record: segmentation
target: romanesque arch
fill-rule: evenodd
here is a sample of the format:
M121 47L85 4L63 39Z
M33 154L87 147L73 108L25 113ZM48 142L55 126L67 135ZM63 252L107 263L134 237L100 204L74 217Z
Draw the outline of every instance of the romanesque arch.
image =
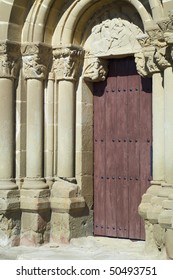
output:
M131 0L118 1L114 0L81 0L59 1L55 0L27 1L12 0L10 1L0 1L0 6L2 13L0 39L0 96L2 101L0 107L0 129L1 133L0 142L1 163L0 168L0 206L3 223L8 224L11 219L14 225L8 232L0 225L0 237L3 244L37 244L45 242L60 240L66 242L72 237L92 234L92 206L93 202L92 181L92 83L103 79L107 76L106 59L111 56L135 54L137 69L142 76L153 76L153 180L139 207L139 212L146 222L146 229L147 237L161 249L165 248L164 238L166 238L166 245L168 249L172 236L172 192L173 176L172 168L173 164L172 155L173 151L172 142L172 74L172 13L173 5L172 0L168 1L151 0L147 1ZM150 237L147 232L153 232ZM29 227L33 220L32 229ZM172 252L168 250L171 257Z

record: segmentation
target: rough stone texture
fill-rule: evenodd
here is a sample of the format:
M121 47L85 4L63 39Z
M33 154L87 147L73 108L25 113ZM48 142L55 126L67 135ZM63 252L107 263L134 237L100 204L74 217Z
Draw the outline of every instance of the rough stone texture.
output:
M88 226L82 227L82 223L86 225L86 220L89 213L85 203L84 198L80 194L79 187L76 185L64 180L58 180L54 185L51 192L51 206L52 210L51 221L51 242L60 242L67 243L73 237L80 237L83 231L84 236L86 233L84 228Z
M44 243L48 243L49 241L50 227L50 213L51 212L46 209L46 211L32 212L23 212L22 214L21 227L21 231L20 244L23 245L34 246L38 246Z
M173 259L173 230L171 229L167 229L165 234L166 248L166 252L169 258L172 259Z
M0 245L1 247L10 246L16 246L20 245L20 238L21 220L21 215L20 210L16 211L5 211L4 214L1 210L0 215Z
M90 81L98 81L106 78L106 60L121 55L125 56L134 54L138 72L143 76L148 75L153 77L153 180L151 186L143 196L139 211L146 223L146 247L163 253L166 246L169 258L172 258L173 198L173 128L173 112L172 108L173 100L172 90L173 86L172 61L172 18L173 0L162 1L162 5L156 5L157 1L127 1L94 1L90 0L76 1L54 1L48 0L45 6L40 2L39 10L35 0L31 1L0 1L1 19L0 38L0 93L1 99L0 122L0 177L3 182L16 178L16 182L20 187L20 191L0 190L0 241L4 244L8 243L15 245L20 232L20 206L22 212L21 243L38 245L49 240L50 226L50 208L52 208L51 227L51 239L66 242L71 238L92 234L93 210L93 85ZM45 176L49 181L47 186L44 179L40 187L34 182ZM41 53L44 48L49 51L50 57ZM57 177L64 177L58 183L54 183ZM51 200L49 196L48 184L51 189ZM73 177L77 183L70 181L69 177ZM87 73L87 82L83 80ZM19 206L19 195L22 199ZM27 186L27 178L31 179ZM5 187L0 184L0 189ZM166 236L164 240L165 228Z
M21 207L22 211L21 224L21 239L20 244L22 245L24 244L30 246L36 245L35 246L45 243L49 242L50 225L50 201L49 203L50 190L26 190L22 189L21 192Z

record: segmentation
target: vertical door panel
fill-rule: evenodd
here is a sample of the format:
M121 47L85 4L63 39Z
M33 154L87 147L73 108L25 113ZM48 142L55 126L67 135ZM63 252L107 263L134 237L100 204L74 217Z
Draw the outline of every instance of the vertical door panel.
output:
M139 149L140 145L140 127L139 129L140 122L139 118L140 116L140 112L139 108L140 102L140 78L136 71L136 66L134 60L130 59L129 58L128 81L128 108L127 112L128 116L128 171L129 198L129 238L136 239L134 238L139 238L141 229L140 221L140 217L138 213L138 206L140 202L141 198L140 185L140 166L139 159L140 153Z
M94 213L95 211L94 220L94 233L98 235L106 235L105 228L105 94L104 96L105 84L100 82L95 90L94 101L94 115L95 113L94 120Z
M106 100L105 102L106 110L105 108L106 118L106 198L105 196L106 204L106 236L117 236L116 219L117 206L116 199L116 145L115 141L116 129L116 113L115 109L116 105L116 80L114 76L115 74L116 67L115 63L110 63L109 68L109 76L107 80L107 83L105 96Z
M149 181L151 178L151 159L150 154L152 141L151 128L152 119L151 110L151 79L142 79L137 73L134 58L128 58L110 60L108 77L106 82L96 83L94 87L94 234L135 239L144 239L144 228L142 220L138 213L138 207L141 201L142 194L145 192L149 185Z
M128 60L116 60L117 66L117 74L116 72L117 80L117 85L116 108L116 119L117 123L116 128L117 126L116 132L117 136L116 147L116 151L117 163L116 167L117 173L117 193L116 191L117 197L117 237L128 237L128 195L127 172L127 104L127 78L126 74L128 69Z

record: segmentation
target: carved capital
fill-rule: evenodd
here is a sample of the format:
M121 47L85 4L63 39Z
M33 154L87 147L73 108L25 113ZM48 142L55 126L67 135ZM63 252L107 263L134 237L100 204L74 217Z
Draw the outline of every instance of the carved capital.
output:
M139 74L144 77L150 76L155 73L160 72L160 69L159 69L157 64L156 63L154 55L155 51L155 49L151 48L146 48L146 49L139 53L136 53L135 56L136 67Z
M22 51L23 67L25 79L39 79L43 80L45 79L47 74L47 70L51 57L51 48L48 46L38 43L40 44L36 44L24 45L22 47Z
M135 53L135 60L137 72L143 77L149 76L148 75L148 70L147 72L145 57L143 52L138 52L140 53Z
M157 65L158 65L159 69L163 70L166 69L166 68L171 66L171 52L170 47L164 46L166 47L158 48L156 51L154 55L155 60Z
M173 43L173 10L170 10L168 14L168 17L160 20L157 22L159 26L163 32L165 40L167 43L172 45Z
M89 58L87 59L86 60L86 65L84 69L84 72L83 76L85 81L95 82L104 81L106 78L108 72L107 61L103 60L105 59L97 58Z
M20 62L20 45L16 43L7 41L5 42L0 42L0 78L11 78L15 79L17 76L19 66Z
M150 76L151 74L159 72L161 70L158 68L158 64L156 62L155 56L156 50L156 46L162 46L162 44L165 45L165 43L163 39L162 34L158 28L154 28L156 29L151 29L146 32L149 34L144 34L144 35L137 38L142 48L142 50L141 52L136 54L135 57L137 68L138 73L142 76Z
M68 46L64 48L56 48L53 50L53 54L54 58L53 67L55 75L56 80L76 80L79 74L80 67L81 63L84 53L83 49L75 46Z

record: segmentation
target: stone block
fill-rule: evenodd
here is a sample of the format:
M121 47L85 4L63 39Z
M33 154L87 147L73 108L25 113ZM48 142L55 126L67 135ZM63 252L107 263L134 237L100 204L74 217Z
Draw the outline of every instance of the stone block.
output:
M173 228L173 210L162 210L162 211L159 216L158 219L158 221L161 226L162 227L167 229L172 228Z
M21 219L21 213L19 209L18 210L14 209L16 210L6 211L5 210L3 214L1 211L0 216L0 245L1 247L10 246L18 246L20 243L20 237Z
M156 195L156 197L162 188L161 185L151 185L147 190L147 194Z
M167 229L165 233L165 238L166 248L166 252L169 259L173 259L173 229Z
M150 223L155 224L159 223L158 222L158 218L162 210L162 206L160 205L153 205L155 206L151 205L153 206L149 208L147 212L147 217Z
M158 194L159 197L164 197L169 198L167 197L171 194L173 194L173 190L172 186L162 186L162 187Z
M163 210L164 209L168 209L173 210L173 200L164 200L162 203Z
M148 219L147 213L149 210L150 208L151 210L151 204L149 203L141 203L138 208L138 212L139 214L144 220Z
M81 195L84 196L93 196L93 176L89 175L84 175L86 176L81 176L80 185L81 183Z
M78 185L71 183L68 181L59 179L53 184L51 192L51 197L68 198L77 197L79 194L79 189Z
M20 209L20 191L18 190L0 190L0 212L3 211L12 210L16 209L16 210Z
M153 227L153 236L158 249L159 249L160 252L165 245L165 229L164 229L158 224L154 224Z
M142 203L151 203L151 198L154 196L152 194L146 193L142 196Z
M53 197L55 198L51 198L51 209L52 209L59 212L68 212L73 209L77 209L84 208L85 206L85 201L83 197L71 198L57 198Z
M46 211L32 212L22 212L21 225L21 238L20 243L21 245L25 245L36 246L41 244L46 243L49 241L50 227L50 212L51 211L47 210Z
M50 207L50 190L47 189L43 190L30 190L22 189L21 192L21 209L30 210L34 210L49 209Z
M163 197L153 196L151 199L151 203L154 207L157 206L161 206L162 204L165 199L165 197Z
M73 212L73 214L52 212L51 223L51 227L50 242L57 243L68 243L72 238L76 238L84 236L92 235L93 233L93 212L89 213L90 214L83 215L78 212Z

